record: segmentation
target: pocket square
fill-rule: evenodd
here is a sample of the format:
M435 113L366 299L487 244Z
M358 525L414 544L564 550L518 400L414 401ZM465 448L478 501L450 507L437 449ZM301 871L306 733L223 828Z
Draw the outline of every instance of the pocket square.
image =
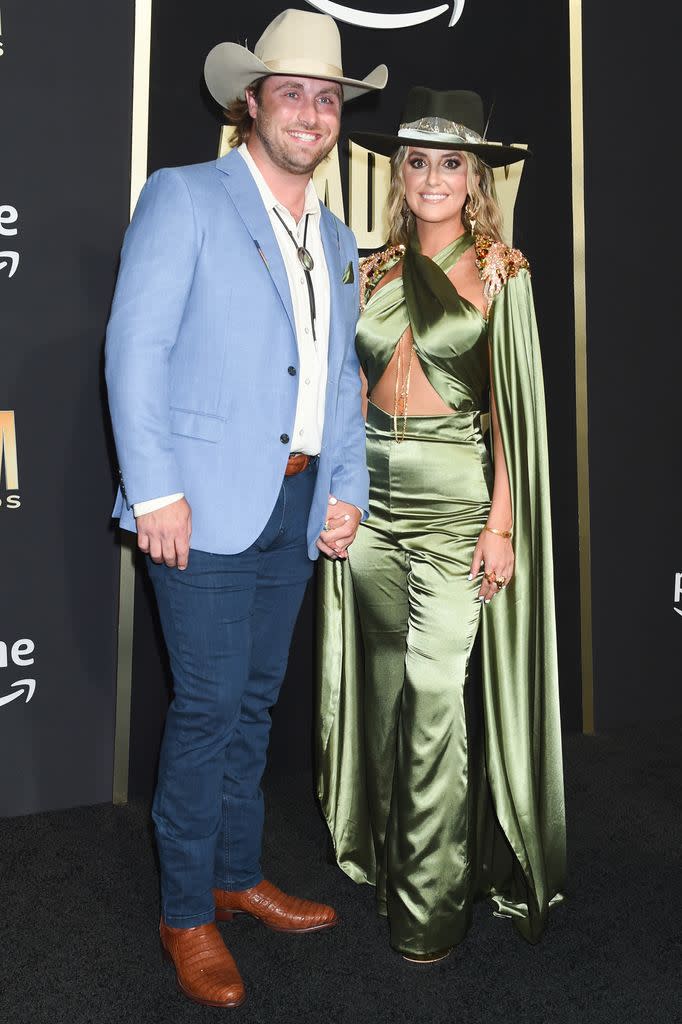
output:
M342 281L343 284L351 284L355 282L353 264L351 260L346 267L343 274Z

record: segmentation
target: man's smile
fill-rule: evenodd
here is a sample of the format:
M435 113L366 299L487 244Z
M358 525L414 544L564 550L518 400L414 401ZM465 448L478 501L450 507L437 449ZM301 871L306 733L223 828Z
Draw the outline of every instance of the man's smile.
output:
M319 141L322 135L318 133L307 132L299 129L290 129L287 133L289 136L305 143L313 143Z

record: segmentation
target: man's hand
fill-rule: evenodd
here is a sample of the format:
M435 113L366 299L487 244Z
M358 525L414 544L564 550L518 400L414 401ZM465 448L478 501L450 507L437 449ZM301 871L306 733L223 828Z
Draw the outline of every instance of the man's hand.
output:
M321 532L316 544L319 550L332 559L341 558L347 558L347 548L354 540L361 518L361 511L355 506L330 496L327 508L326 524L329 528Z
M139 549L150 557L157 564L164 563L169 567L176 567L182 571L187 567L191 529L191 510L187 500L183 498L157 510L138 517L136 521Z

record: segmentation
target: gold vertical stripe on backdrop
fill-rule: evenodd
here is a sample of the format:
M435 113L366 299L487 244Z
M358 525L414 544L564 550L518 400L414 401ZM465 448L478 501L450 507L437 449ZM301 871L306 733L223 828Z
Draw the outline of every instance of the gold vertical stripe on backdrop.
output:
M582 48L582 0L569 0L572 179L573 232L574 242L574 287L577 465L579 539L581 650L582 706L582 723L584 733L594 733L594 689L593 664L590 512L588 418L586 294L584 163L583 85Z
M135 550L134 537L122 541L120 560L117 661L113 786L113 803L124 804L128 797L132 678L135 572ZM136 0L135 5L131 157L130 190L130 216L147 176L149 88L151 53L152 0Z

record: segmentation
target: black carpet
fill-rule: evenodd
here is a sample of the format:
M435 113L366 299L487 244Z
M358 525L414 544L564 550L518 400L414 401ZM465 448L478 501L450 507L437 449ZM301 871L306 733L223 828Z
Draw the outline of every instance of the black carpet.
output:
M0 1020L11 1024L184 1022L232 1019L240 1023L367 1024L414 1022L566 1024L682 1024L682 766L681 721L594 738L567 736L565 743L570 869L566 903L554 909L542 943L532 948L516 935L509 922L494 918L486 904L478 904L469 937L448 959L435 966L410 966L388 947L385 922L374 915L372 889L355 885L329 861L327 836L306 775L267 780L266 874L284 889L334 904L344 920L330 932L297 937L270 932L248 918L220 926L247 985L248 1001L235 1011L201 1008L176 992L172 971L159 956L157 871L146 803L117 808L107 805L4 820L0 858Z

